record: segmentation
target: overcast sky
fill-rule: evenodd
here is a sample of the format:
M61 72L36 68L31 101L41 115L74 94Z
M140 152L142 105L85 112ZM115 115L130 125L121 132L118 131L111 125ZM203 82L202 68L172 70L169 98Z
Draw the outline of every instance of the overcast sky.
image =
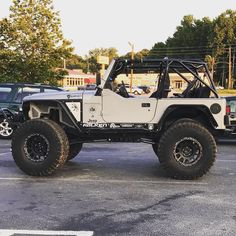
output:
M130 50L129 41L135 44L135 52L144 48L150 49L157 41L164 41L170 36L172 36L177 26L180 22L184 15L193 14L196 18L200 18L207 16L214 18L227 9L231 9L236 10L236 0L156 0L120 0L116 1L108 0L54 0L55 9L61 12L62 24L64 35L67 39L72 40L75 52L81 55L85 55L91 49L98 47L113 47L117 48L120 54L124 54ZM0 0L0 18L5 17L9 14L8 10L12 0Z

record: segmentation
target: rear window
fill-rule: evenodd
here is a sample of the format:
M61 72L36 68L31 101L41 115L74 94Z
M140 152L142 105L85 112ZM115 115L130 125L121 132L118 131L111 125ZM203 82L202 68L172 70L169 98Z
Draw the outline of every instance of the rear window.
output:
M12 90L12 88L10 87L0 87L0 102L7 102L9 100L10 94Z

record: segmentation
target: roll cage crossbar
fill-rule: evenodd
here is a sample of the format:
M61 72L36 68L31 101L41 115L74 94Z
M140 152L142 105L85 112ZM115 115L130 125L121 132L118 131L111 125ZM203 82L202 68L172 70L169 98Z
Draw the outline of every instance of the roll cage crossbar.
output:
M183 72L187 72L191 74L195 79L208 88L215 96L217 98L219 97L217 92L209 70L206 63L201 61L193 60L169 59L164 59L135 59L133 60L117 59L114 65L114 69L111 73L112 77L116 76L121 73L125 73L127 74L131 72L132 69L135 74L141 73L154 72L159 74L159 78L163 77L159 81L158 88L164 88L165 81L168 79L169 72L173 72L177 74L190 85L191 81L185 76ZM204 78L208 80L209 84L207 83L200 77L199 72L204 74ZM165 91L161 91L162 94Z

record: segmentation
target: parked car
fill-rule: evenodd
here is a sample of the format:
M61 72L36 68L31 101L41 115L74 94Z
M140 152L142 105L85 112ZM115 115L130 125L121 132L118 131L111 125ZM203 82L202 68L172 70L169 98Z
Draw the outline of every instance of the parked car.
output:
M228 107L228 111L230 114L229 118L230 120L230 124L233 129L233 133L236 133L236 96L227 96L229 97L225 97L227 102Z
M130 92L130 85L129 84L125 84L125 87L128 92L129 93L137 95L140 95L144 93L143 89L142 89L137 86L133 86ZM118 87L118 89L123 85L119 84Z
M41 84L19 83L0 83L0 138L10 138L12 134L14 129L16 128L16 124L21 121L21 111L23 98L30 95L37 93L48 92L53 92L64 91L60 88L48 85Z
M149 86L138 86L138 88L142 89L144 93L148 94L149 92L150 94L150 90L151 91Z
M96 84L88 84L85 86L85 90L96 90L97 86Z

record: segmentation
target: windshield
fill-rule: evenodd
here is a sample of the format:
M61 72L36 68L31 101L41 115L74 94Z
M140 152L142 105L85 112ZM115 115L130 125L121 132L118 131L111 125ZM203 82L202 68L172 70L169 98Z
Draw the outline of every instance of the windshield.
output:
M2 87L4 86L0 87L0 102L7 102L9 98L10 94L12 90L12 88L10 87Z

